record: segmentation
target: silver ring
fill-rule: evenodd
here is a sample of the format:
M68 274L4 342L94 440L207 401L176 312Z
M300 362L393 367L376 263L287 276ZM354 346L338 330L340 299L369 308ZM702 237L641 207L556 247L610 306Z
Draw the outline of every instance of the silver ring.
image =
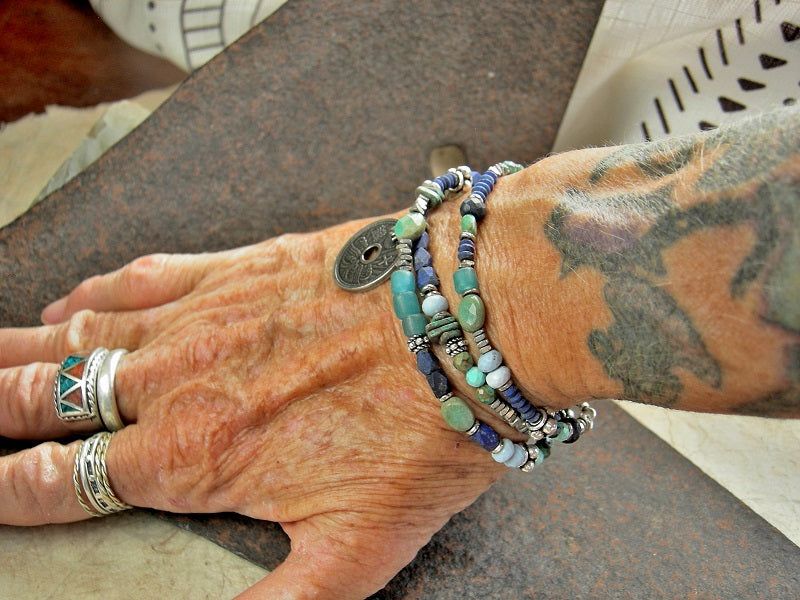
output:
M75 458L73 473L73 485L78 501L88 514L92 516L103 516L133 508L119 499L111 488L107 472L106 455L113 433L103 431L94 435L86 440L82 441Z
M115 374L120 360L128 351L123 349L115 349L108 353L98 370L96 390L97 403L100 417L105 428L109 431L118 431L124 427L118 408L115 395Z
M108 354L108 350L104 348L97 348L90 353L82 352L69 355L62 361L56 376L54 386L54 403L56 412L59 418L66 423L79 425L73 429L88 430L96 430L102 427L102 423L98 410L96 398L96 387L98 370Z

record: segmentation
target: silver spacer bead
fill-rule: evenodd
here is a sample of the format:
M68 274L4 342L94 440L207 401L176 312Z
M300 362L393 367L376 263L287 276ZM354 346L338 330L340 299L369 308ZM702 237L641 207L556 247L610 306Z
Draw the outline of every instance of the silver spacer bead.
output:
M538 447L534 444L527 444L526 447L529 458L532 462L538 458L540 451Z
M422 196L418 196L416 199L414 204L410 210L416 212L420 213L424 216L427 216L429 205L429 201Z
M445 351L448 356L453 357L459 353L468 351L468 346L466 340L462 337L454 338L448 341L445 346Z
M473 424L465 433L469 436L473 435L479 430L480 426L480 422L476 419Z
M550 437L557 433L557 424L555 420L552 416L548 416L547 419L542 428L542 431L545 436Z
M479 294L479 289L477 288L470 288L472 289L468 289L461 294L462 298L470 294Z
M492 172L499 177L506 175L508 171L506 166L500 163L490 166L488 170Z
M503 448L504 447L502 439L501 439L497 446L492 450L491 451L492 454L498 454Z
M475 264L476 264L474 260L468 259L462 259L459 264L459 268L474 268ZM472 290L466 290L465 295L469 293L476 293L479 291L476 289Z
M545 434L540 430L542 429L536 430L531 430L529 427L529 431L528 434L530 439L535 442L536 441L540 441L544 439L545 438Z
M441 404L442 403L446 402L448 400L453 397L454 394L451 392L449 392L438 398Z
M477 241L476 237L473 233L465 231L462 231L460 235L461 240L462 239L469 239L473 241Z
M589 427L589 426L588 422L581 418L577 418L576 421L578 425L578 433L582 435Z
M407 344L409 351L415 354L423 350L430 348L430 341L426 335L422 334L423 335L416 335L411 337L407 339Z
M519 470L526 473L529 473L533 471L535 467L535 462L531 460L527 460L523 465L519 467Z
M428 284L426 285L420 289L420 293L424 296L426 296L431 295L435 293L438 294L439 292L438 288L434 285L432 284Z
M501 392L505 391L511 387L514 383L513 378L509 378L509 380L504 384L498 388L496 389Z

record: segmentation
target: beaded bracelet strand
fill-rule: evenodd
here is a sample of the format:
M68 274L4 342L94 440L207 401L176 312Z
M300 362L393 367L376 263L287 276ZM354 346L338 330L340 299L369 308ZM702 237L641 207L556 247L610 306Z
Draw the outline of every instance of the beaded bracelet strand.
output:
M508 161L494 166L482 176L464 167L449 170L446 175L423 183L417 190L417 198L409 213L396 224L398 270L392 276L395 312L402 319L410 350L416 354L418 368L441 403L443 417L452 428L466 432L472 440L491 452L497 462L529 471L549 455L551 439L571 443L585 430L592 427L595 410L582 404L580 418L570 409L551 414L530 404L514 384L499 352L491 347L482 328L485 317L485 308L479 295L474 266L477 223L485 214L485 202L499 177L522 169L521 165ZM469 185L474 178L476 184L462 204L462 223L459 247L459 269L453 276L461 298L458 321L448 312L449 305L438 289L439 283L428 248L426 213ZM529 442L523 445L499 436L491 427L475 418L467 403L452 394L450 384L430 346L431 339L441 344L457 369L467 374L467 381L475 389L479 400L488 405L508 423L529 436ZM476 367L462 333L462 323L471 334L481 354ZM496 387L504 400L494 396ZM412 292L415 278L418 295Z
M500 177L522 170L522 166L510 161L506 161L493 166L476 178L472 191L459 207L462 217L457 256L460 265L453 275L454 287L461 297L457 312L459 322L463 330L471 334L473 341L480 353L476 366L471 367L466 374L467 383L480 390L487 386L499 393L519 414L523 421L522 425L511 423L535 440L549 438L566 443L574 443L586 429L592 429L596 411L587 403L582 403L579 416L570 408L550 415L545 410L532 405L515 384L511 370L504 364L502 354L492 346L483 327L486 316L485 305L481 297L475 262L478 225L486 213L486 203Z

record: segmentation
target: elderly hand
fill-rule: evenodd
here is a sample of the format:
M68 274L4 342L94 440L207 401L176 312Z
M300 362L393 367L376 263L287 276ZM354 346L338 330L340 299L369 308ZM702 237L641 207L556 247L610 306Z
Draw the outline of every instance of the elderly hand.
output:
M406 350L387 286L356 295L337 289L330 272L339 247L365 223L350 223L318 233L286 236L245 248L199 256L157 255L144 257L111 274L90 278L43 312L44 327L0 330L0 435L11 438L51 440L71 433L53 410L52 389L59 362L70 353L99 346L129 349L115 376L117 401L125 427L113 435L106 460L111 486L122 502L174 512L235 512L280 523L292 540L291 553L282 565L243 595L247 597L362 597L382 587L452 515L474 501L506 469L442 421L438 406ZM73 460L80 443L46 443L0 459L0 523L24 525L76 521L87 517L72 487Z

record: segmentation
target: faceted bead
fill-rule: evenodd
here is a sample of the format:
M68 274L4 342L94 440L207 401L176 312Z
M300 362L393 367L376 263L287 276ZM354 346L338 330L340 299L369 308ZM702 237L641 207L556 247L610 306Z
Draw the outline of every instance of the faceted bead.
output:
M439 363L434 354L430 350L421 351L416 354L417 368L422 374L427 375L439 367Z
M423 299L421 307L424 314L432 318L436 313L449 310L449 304L446 298L440 294L431 294Z
M502 366L487 374L486 379L488 385L495 389L501 387L511 379L511 371L506 366Z
M491 452L495 448L497 447L500 442L500 436L496 431L486 424L480 421L478 430L470 436L471 440L486 450Z
M469 294L460 301L457 312L459 322L463 330L472 333L482 328L485 321L485 308L481 297L476 294Z
M395 270L391 276L391 290L393 294L401 292L414 292L416 284L414 274L413 272L405 270Z
M423 248L427 249L429 245L430 237L427 230L422 233L416 244L416 248Z
M422 214L415 212L410 212L399 219L395 225L394 231L397 239L408 239L415 240L419 238L426 229L426 221Z
M477 388L476 392L477 398L481 403L488 404L492 404L496 398L494 389L487 385L483 385Z
M453 357L453 364L458 371L465 373L473 367L474 363L472 357L469 352L460 352Z
M493 371L502 365L503 359L501 353L494 349L486 353L481 355L478 361L478 368L485 373Z
M462 216L461 223L461 230L464 232L470 233L473 235L477 235L477 222L475 216L471 214L466 214Z
M462 216L468 214L472 215L479 221L484 217L486 212L485 203L478 197L472 195L463 201L460 208L460 212Z
M398 318L403 319L413 314L421 313L420 303L416 293L405 291L393 294L393 302L395 313Z
M466 381L468 385L475 388L479 388L484 385L485 381L485 374L478 368L473 366L466 373Z
M518 444L514 444L514 453L511 458L504 462L504 465L510 468L517 468L523 465L527 461L528 457L527 451L522 445Z
M414 254L414 267L416 271L424 267L432 266L432 258L430 254L427 249L422 247L418 247Z
M510 459L514 456L515 447L514 443L510 439L503 438L502 442L503 446L501 450L497 453L493 453L492 457L496 462L500 463L504 463Z
M417 286L421 289L429 285L432 285L438 287L440 282L439 278L432 266L427 266L418 270L417 275Z
M478 289L478 280L477 275L474 269L470 267L464 267L456 270L453 275L453 281L456 292L462 295L469 290Z
M427 323L425 316L421 313L417 313L408 316L402 319L402 325L404 334L408 337L424 334Z
M457 396L453 396L446 401L441 405L441 412L445 421L449 426L458 431L467 431L473 426L475 419L473 412L466 402Z
M443 371L439 369L435 369L425 376L426 380L435 397L439 398L450 392L450 383Z

